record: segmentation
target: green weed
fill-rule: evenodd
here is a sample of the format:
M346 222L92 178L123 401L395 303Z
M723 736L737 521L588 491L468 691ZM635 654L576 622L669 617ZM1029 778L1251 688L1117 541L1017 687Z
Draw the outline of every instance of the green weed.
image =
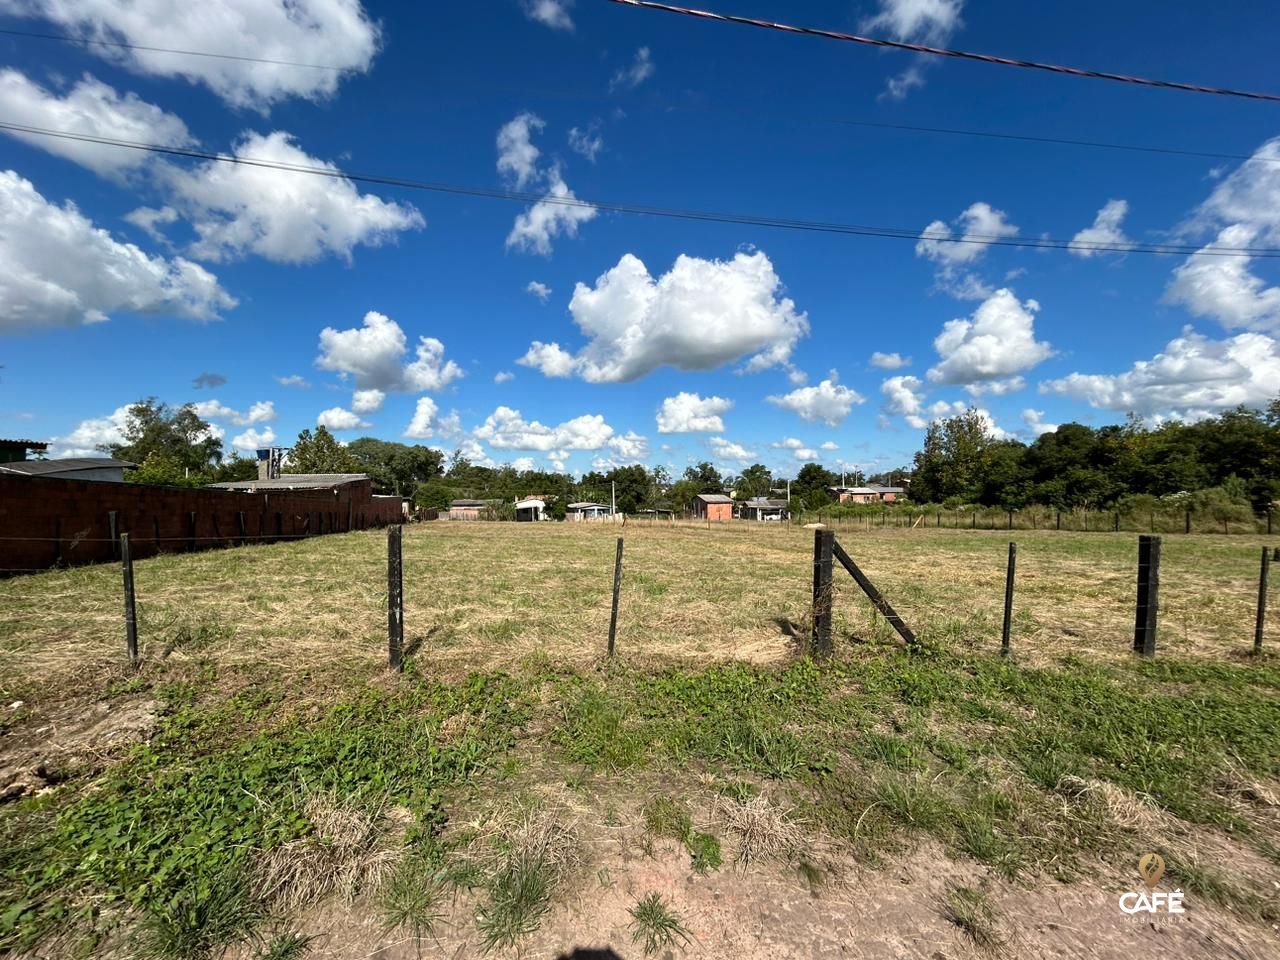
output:
M645 956L649 956L664 948L688 945L691 941L691 932L682 924L681 919L666 903L658 892L653 892L640 900L630 910L632 921L630 925L633 943L641 946Z

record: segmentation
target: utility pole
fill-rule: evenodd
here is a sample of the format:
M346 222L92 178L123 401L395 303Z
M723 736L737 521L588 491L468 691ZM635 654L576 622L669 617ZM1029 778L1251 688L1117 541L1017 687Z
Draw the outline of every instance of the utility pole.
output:
M616 515L616 481L611 481L611 515Z

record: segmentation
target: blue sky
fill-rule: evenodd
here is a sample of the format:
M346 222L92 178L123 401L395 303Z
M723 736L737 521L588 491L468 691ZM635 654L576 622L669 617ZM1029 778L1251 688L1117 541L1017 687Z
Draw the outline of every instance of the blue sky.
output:
M876 469L908 463L929 419L973 404L988 412L994 431L1028 439L1060 422L1199 416L1280 395L1280 278L1273 259L1031 249L947 242L964 234L1133 242L1280 248L1280 108L1275 104L1152 89L911 55L630 9L600 0L495 0L466 4L300 3L305 29L262 0L215 0L174 13L157 0L124 5L68 0L47 20L42 3L11 2L0 27L347 68L323 70L0 36L0 121L440 183L653 205L907 229L924 239L869 238L640 216L402 189L146 154L110 146L0 135L0 433L54 440L54 453L82 452L115 436L124 405L145 396L200 403L231 449L289 440L320 419L344 439L366 434L464 450L471 459L573 470L637 461L680 469L705 458L732 472L758 460L790 475L806 460ZM1234 88L1272 90L1280 8L1223 4L1208 12L1165 3L1047 5L969 0L873 0L796 5L726 0L715 9L1026 58ZM876 129L849 120L1136 144L1254 157L1249 162Z

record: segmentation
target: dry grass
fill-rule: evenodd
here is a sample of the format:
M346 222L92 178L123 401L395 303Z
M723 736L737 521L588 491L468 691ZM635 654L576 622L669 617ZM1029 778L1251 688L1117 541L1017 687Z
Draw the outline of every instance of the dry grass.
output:
M785 525L738 523L720 526L436 523L408 527L405 536L406 643L435 673L502 668L532 657L578 667L599 661L606 641L615 536L626 536L626 551L618 646L621 656L649 660L778 662L791 656L796 645L787 625L805 623L810 597L812 533ZM257 666L285 672L374 670L385 658L385 543L381 532L367 531L296 542L154 558L136 563L142 654L148 665L175 669L210 657L220 664ZM5 699L39 698L42 689L91 695L118 678L124 651L119 569L111 564L1 580L0 695ZM1014 531L1020 550L1013 651L1022 662L1048 662L1074 651L1112 660L1128 656L1136 579L1134 535ZM993 649L998 642L1007 533L924 529L856 531L837 528L841 541L923 639ZM1161 588L1161 650L1180 656L1220 656L1249 647L1255 598L1258 537L1166 536ZM850 579L837 570L835 604L838 636L894 640Z
M1063 797L1068 815L1078 808L1119 828L1130 831L1152 831L1160 825L1162 818L1161 810L1150 797L1133 793L1108 781L1069 776L1061 778L1055 788L1057 793Z
M309 835L283 844L258 858L255 873L255 895L263 902L287 911L321 902L336 894L349 904L362 894L375 894L395 869L402 855L399 844L390 842L393 830L381 805L368 806L351 797L341 801L329 792L306 795L300 802L300 810L313 828Z
M736 840L737 850L735 860L740 869L751 863L764 860L772 860L788 863L794 859L805 845L806 837L800 826L789 817L788 813L762 794L742 800L729 797L717 798L716 812L728 834Z

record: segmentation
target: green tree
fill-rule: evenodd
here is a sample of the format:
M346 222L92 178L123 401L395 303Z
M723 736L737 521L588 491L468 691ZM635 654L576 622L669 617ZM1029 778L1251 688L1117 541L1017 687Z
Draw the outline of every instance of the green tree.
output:
M366 473L365 465L336 440L326 427L318 426L314 435L307 428L301 432L290 452L283 472L293 474Z
M773 485L773 477L771 472L765 465L756 463L743 470L738 483L738 489L741 499L748 499L756 497L767 497Z
M711 462L705 462L686 468L683 479L696 486L699 494L725 493L724 479Z
M345 449L362 464L363 471L370 475L376 493L413 497L418 485L438 476L443 472L443 453L425 446L405 444L380 440L372 437L363 437L351 442Z
M130 405L122 432L123 442L103 446L99 448L117 458L143 465L151 456L160 475L175 472L184 478L202 473L222 460L222 441L215 436L209 423L200 418L190 403L174 409L152 397Z

